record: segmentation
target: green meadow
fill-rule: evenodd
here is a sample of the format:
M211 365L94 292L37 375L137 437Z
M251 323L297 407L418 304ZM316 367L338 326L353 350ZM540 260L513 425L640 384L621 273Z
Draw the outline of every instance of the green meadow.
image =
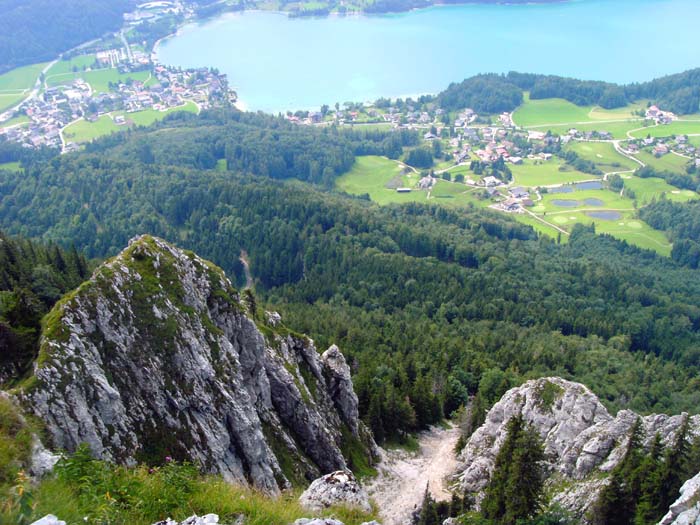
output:
M678 120L666 125L662 125L654 126L632 132L631 135L636 138L644 138L648 136L655 137L668 137L678 135L700 135L700 120Z
M603 189L578 191L562 194L544 194L542 201L536 204L532 209L540 218L567 231L571 230L575 224L594 224L598 233L606 233L640 247L654 250L663 255L670 255L671 244L662 232L655 230L637 218L633 200L608 190ZM611 212L608 218L594 217L588 214L596 212ZM555 201L569 202L576 205L570 206L559 206ZM593 201L586 202L586 199L597 199Z
M90 84L94 92L98 93L102 92L106 93L109 92L109 83L115 84L129 80L138 80L144 82L148 80L151 75L149 71L142 71L126 73L120 73L116 68L109 68L107 69L99 69L88 71L68 72L51 76L47 78L47 85L50 87L70 84L77 79L81 79Z
M604 173L638 169L640 165L617 152L612 143L598 142L572 142L567 148L575 152L583 159L594 162Z
M639 121L640 117L635 116L633 112L640 108L642 104L633 104L626 107L613 110L608 110L595 106L578 106L565 100L556 98L533 100L529 98L529 94L525 93L523 104L514 112L513 117L515 124L522 127L544 127L560 125L565 125L578 128L579 123L593 123L597 121L615 121L622 120ZM604 125L601 123L595 125Z
M411 202L431 202L453 207L463 207L471 204L485 207L491 203L487 200L479 200L476 196L478 191L484 191L462 184L449 182L439 179L430 193L430 198L427 191L414 189L420 178L420 174L405 169L397 162L384 157L372 156L358 157L351 171L338 178L336 182L336 189L350 194L359 195L368 194L373 201L381 205ZM413 189L408 193L398 193L395 188L406 187Z
M521 165L509 165L515 184L526 187L550 186L595 179L598 177L580 172L568 167L560 160L554 158L536 165L534 160L526 159Z
M655 169L664 171L669 171L679 173L684 173L689 160L676 154L670 153L657 158L652 154L646 151L641 151L635 155L636 158Z
M32 89L41 72L48 63L41 63L17 68L1 75L0 76L0 92L11 91L18 91Z
M86 68L91 67L95 63L96 57L93 53L86 55L80 55L67 60L61 60L55 63L46 73L46 80L49 81L53 77L59 75L71 75L75 72L81 72Z
M8 162L6 163L0 163L0 170L13 171L20 171L21 167L19 162Z
M666 198L666 199L678 202L684 202L695 199L699 197L697 193L690 190L681 190L668 184L665 180L658 178L643 178L631 176L624 179L625 188L632 190L638 203L641 205L647 204L654 199Z
M150 109L132 113L118 112L107 115L102 115L96 122L89 122L85 120L80 120L72 124L64 129L63 136L67 142L85 143L106 135L126 129L132 125L148 126L159 120L162 120L167 114L178 111L197 112L197 106L193 103L188 101L184 106L172 108L163 112ZM114 122L113 118L120 115L124 116L128 120L126 124L118 125Z
M0 112L12 107L20 103L24 99L35 84L46 63L41 63L17 68L4 74L0 75Z

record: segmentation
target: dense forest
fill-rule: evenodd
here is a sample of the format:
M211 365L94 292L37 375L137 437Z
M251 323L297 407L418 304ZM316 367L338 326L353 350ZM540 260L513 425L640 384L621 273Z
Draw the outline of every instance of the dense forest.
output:
M650 204L640 210L640 217L654 228L665 232L673 242L671 258L684 266L697 269L700 265L700 204L696 202L682 203L677 203L664 199Z
M337 342L351 359L362 412L380 440L401 440L407 431L417 430L453 412L474 396L475 422L506 389L528 377L552 374L579 380L591 386L612 408L629 407L642 411L687 409L699 403L696 375L700 364L700 286L693 272L665 259L579 226L565 246L537 236L533 230L498 214L476 210L450 211L437 206L413 205L382 208L364 199L334 194L285 177L314 180L303 161L304 150L316 141L328 141L327 153L313 173L350 165L356 151L387 146L395 138L288 127L280 118L222 113L169 119L152 129L134 131L97 142L89 152L30 163L22 173L3 172L0 178L0 225L10 233L75 245L89 257L104 257L120 251L135 234L152 233L191 249L221 265L235 279L242 280L240 250L247 250L260 300L281 311L289 328L310 333L320 347ZM206 170L220 154L229 159L229 172ZM276 172L258 168L283 161L287 169ZM261 140L243 140L241 127Z
M127 11L136 3L132 0L35 0L28 2L21 0L0 0L0 73L19 66L52 60L60 53L100 36L107 32L119 30L123 22L123 13Z
M167 133L136 132L127 134L117 134L88 146L89 151L102 153L116 159L137 159L148 165L170 164L203 169L215 168L219 159L225 159L228 171L246 172L275 179L294 178L331 187L336 177L352 168L356 155L382 155L396 159L402 154L404 146L415 146L419 140L418 132L406 130L395 132L384 130L341 131L334 127L319 128L294 125L283 118L256 113L242 113L235 110L208 111L199 117L188 113L175 113L158 125L156 129L167 129Z
M34 243L24 239L9 238L0 232L0 383L12 378L18 378L26 371L34 356L39 335L41 319L62 295L75 288L88 277L88 261L73 248L67 251L54 244L44 245Z
M580 106L597 105L607 109L622 107L636 100L649 99L661 107L681 115L695 113L700 109L700 68L664 77L640 84L620 85L605 82L581 80L550 75L530 74L511 72L506 75L489 74L472 77L461 82L452 84L435 98L443 108L453 111L468 107L483 113L496 113L515 110L522 102L523 92L528 91L532 99L561 98Z

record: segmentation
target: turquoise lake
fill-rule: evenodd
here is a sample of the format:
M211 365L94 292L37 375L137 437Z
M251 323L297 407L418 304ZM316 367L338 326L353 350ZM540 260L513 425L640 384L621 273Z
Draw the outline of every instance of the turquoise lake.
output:
M576 0L564 3L519 5L475 4L433 8L389 15L293 19L270 11L229 14L205 22L187 25L176 35L161 42L157 58L164 64L186 67L212 66L226 73L245 109L271 111L318 108L323 104L350 101L369 101L384 96L395 97L439 92L450 83L478 73L515 71L543 73L625 83L642 81L700 66L699 43L700 0Z

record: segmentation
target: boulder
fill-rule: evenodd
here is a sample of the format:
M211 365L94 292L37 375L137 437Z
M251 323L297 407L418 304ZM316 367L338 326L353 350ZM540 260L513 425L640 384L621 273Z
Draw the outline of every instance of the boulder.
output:
M32 523L31 525L66 525L66 522L58 519L55 515L49 514L38 520Z
M339 470L316 479L299 498L300 503L305 509L316 512L334 506L343 506L351 508L356 508L365 512L371 512L371 507L367 493L362 489L350 470Z

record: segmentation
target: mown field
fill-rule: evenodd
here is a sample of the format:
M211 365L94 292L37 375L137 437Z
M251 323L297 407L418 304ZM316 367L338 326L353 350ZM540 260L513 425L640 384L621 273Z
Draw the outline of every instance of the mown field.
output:
M626 120L633 122L642 120L633 113L642 107L641 103L630 105L624 108L609 110L593 106L578 106L565 100L556 98L537 100L531 100L526 92L523 104L513 113L513 118L516 125L528 128L546 127L556 125L571 125L568 127L577 127L581 123L596 123L596 125L604 125L600 121L611 121Z
M667 125L661 125L648 127L642 130L632 132L631 135L636 138L644 138L648 136L660 138L661 137L668 137L676 135L700 135L700 119L698 120L679 120Z
M585 190L562 194L546 194L532 209L540 218L567 231L571 230L575 224L594 224L598 233L606 233L640 247L654 250L663 255L670 255L671 244L662 232L655 230L636 217L635 203L630 199L608 190Z
M513 174L514 182L518 185L531 188L541 186L548 186L557 185L599 178L594 175L583 173L564 165L562 161L553 158L553 159L536 164L535 161L528 159L519 165L508 165Z
M77 79L82 79L89 84L95 93L106 93L110 91L109 84L117 84L120 82L126 82L130 79L145 82L152 74L148 71L141 71L121 74L117 69L100 69L89 71L68 72L51 76L47 78L47 85L50 87L70 84Z
M357 158L352 170L338 178L336 182L336 189L350 194L359 195L368 194L372 201L382 205L411 202L431 202L453 207L462 207L471 204L479 206L487 206L491 203L487 200L479 200L476 196L477 192L484 190L460 184L438 179L429 196L428 191L415 189L416 185L420 178L420 174L406 169L397 162L383 157L373 156L364 156ZM395 188L406 187L414 189L410 193L398 193Z
M108 135L114 132L121 131L133 125L147 126L157 121L162 119L168 114L177 111L197 112L197 106L191 102L187 102L184 106L172 108L166 111L157 111L151 109L133 113L115 112L108 115L102 115L96 122L89 122L85 120L80 120L72 124L64 129L63 136L67 142L86 143L102 136ZM122 125L117 125L113 120L117 115L122 115L127 119L127 123Z
M573 142L567 147L578 154L581 158L595 163L601 171L607 173L620 171L633 170L639 168L639 164L622 155L617 152L612 143L594 142Z
M34 85L46 63L35 64L15 69L4 74L0 75L0 112L19 104L27 95Z
M678 173L684 173L689 160L676 154L670 153L658 158L646 151L641 151L634 156L646 164L658 170L675 172Z
M685 202L700 197L697 193L689 190L682 190L670 185L662 179L653 177L651 178L642 178L634 176L624 178L625 188L632 190L639 205L647 204L653 200L663 198L678 202Z

